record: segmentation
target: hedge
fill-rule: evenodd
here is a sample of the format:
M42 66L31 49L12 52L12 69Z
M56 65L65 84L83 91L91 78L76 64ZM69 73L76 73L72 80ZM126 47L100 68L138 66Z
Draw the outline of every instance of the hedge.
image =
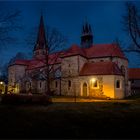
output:
M1 96L1 103L10 104L41 104L46 105L52 103L51 97L47 95L43 95L37 94L33 95L35 94L30 95L26 94L4 94L2 95Z

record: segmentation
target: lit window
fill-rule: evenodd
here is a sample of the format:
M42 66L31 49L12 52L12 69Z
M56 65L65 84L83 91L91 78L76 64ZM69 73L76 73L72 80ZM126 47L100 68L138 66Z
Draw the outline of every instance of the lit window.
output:
M116 88L121 88L120 80L117 80L116 83Z
M97 83L97 79L94 83L93 81L93 87L97 87L98 86Z
M91 81L91 88L98 88L99 84L98 86L98 80L96 78L92 78Z

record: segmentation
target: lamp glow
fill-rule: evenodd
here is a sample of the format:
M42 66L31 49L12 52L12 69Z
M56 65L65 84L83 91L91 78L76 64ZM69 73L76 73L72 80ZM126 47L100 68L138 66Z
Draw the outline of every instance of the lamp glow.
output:
M97 82L96 81L96 78L92 78L91 81L93 83Z
M4 82L0 82L1 86L3 83Z

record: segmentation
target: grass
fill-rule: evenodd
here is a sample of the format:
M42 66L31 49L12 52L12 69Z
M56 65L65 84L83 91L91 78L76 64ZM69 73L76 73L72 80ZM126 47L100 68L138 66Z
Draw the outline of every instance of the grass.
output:
M0 104L0 138L140 138L139 134L140 126L140 100L130 100L126 102L115 100L111 101L105 102L94 102L62 103L54 103L50 105L46 106L36 105L19 105L21 106L13 105L6 105Z

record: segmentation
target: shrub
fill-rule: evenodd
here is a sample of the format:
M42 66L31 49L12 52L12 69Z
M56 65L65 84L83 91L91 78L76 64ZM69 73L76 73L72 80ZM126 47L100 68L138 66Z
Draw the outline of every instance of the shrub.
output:
M5 94L1 96L1 103L10 104L41 104L46 105L52 103L51 98L49 96L45 95L36 95L38 94L34 95L16 94Z

